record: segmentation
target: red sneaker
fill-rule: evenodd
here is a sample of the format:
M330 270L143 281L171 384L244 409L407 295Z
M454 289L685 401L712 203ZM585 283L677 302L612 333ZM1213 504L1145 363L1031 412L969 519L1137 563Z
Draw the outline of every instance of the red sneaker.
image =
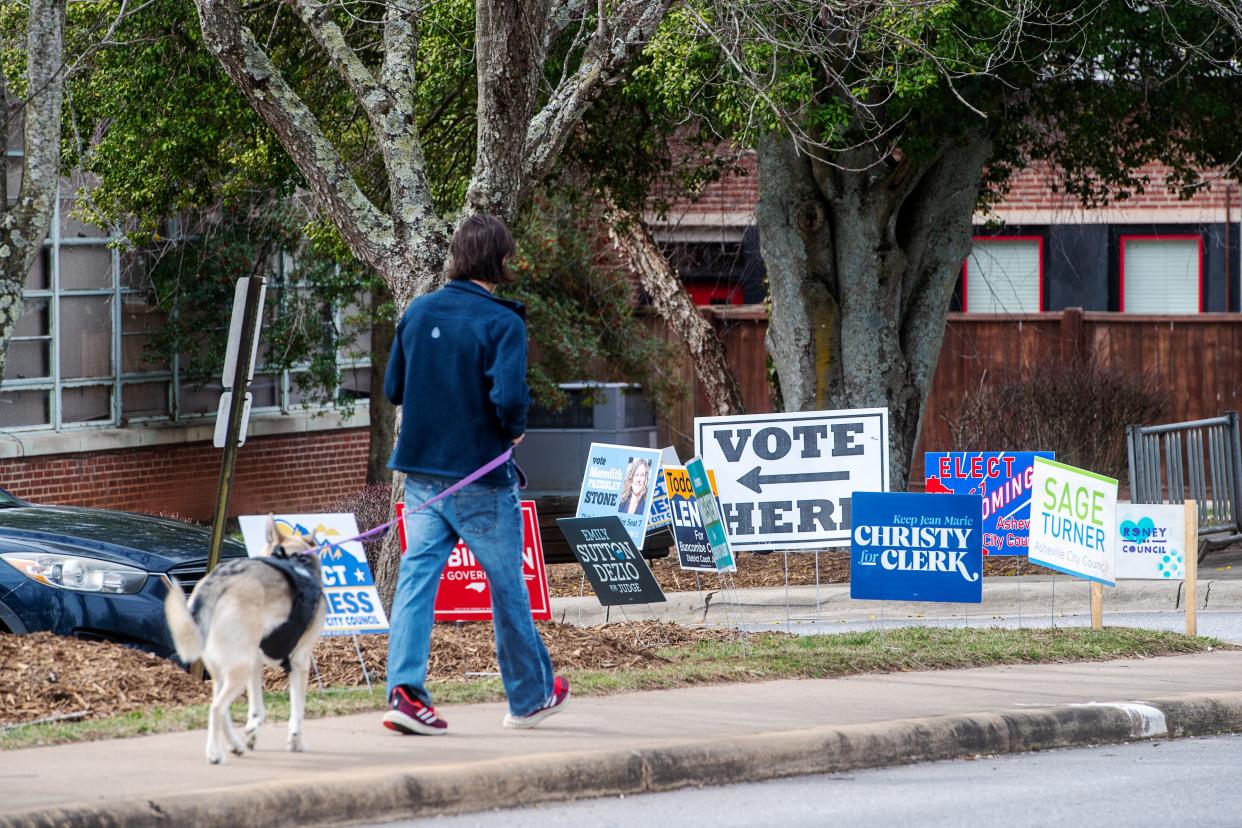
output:
M390 710L383 716L383 723L386 728L405 734L441 735L447 732L447 723L436 715L434 708L415 698L404 686L399 686L392 692Z
M565 677L557 675L554 679L553 692L546 702L530 714L523 716L515 716L511 714L507 714L503 722L504 726L510 728L532 728L549 716L562 710L567 706L570 696L569 682Z

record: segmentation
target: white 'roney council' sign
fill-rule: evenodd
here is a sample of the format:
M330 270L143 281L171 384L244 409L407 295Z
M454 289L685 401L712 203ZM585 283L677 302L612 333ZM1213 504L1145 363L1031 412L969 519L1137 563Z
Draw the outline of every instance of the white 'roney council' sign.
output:
M695 447L706 468L715 472L721 509L731 548L735 551L818 549L833 546L850 547L850 501L854 491L885 492L889 486L888 409L860 409L836 411L800 412L695 418Z

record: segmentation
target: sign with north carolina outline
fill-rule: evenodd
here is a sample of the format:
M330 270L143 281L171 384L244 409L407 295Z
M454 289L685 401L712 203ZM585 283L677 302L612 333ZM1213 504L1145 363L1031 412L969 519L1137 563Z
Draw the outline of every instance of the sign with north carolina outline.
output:
M388 620L378 594L361 541L353 540L337 545L334 539L343 540L360 535L354 514L275 514L276 525L284 532L311 535L318 544L330 544L320 553L322 583L328 609L323 634L330 635L369 633L388 633ZM253 557L260 553L266 545L267 515L249 515L238 517L248 554Z
M452 621L491 621L492 615L490 586L485 571L463 540L458 540L441 575L434 606L434 620L439 622ZM521 501L523 529L522 569L524 582L529 594L533 620L551 620L551 612L543 550L535 501Z

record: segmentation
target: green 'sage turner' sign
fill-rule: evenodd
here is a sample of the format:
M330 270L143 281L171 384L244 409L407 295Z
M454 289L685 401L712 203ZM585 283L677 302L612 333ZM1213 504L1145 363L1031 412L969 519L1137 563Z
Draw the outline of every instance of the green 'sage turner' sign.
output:
M1049 568L1112 587L1115 583L1117 523L1116 516L1118 480L1037 456L1034 461L1029 549L1029 561Z
M729 572L736 571L736 567L709 479L701 459L697 457L687 463L686 468L690 476L693 490L698 504L703 526L719 572Z

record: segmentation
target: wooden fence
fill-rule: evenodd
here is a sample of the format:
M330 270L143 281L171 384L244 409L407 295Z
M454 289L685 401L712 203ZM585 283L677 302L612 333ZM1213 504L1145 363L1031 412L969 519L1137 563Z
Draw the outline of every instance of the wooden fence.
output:
M1183 316L1152 316L1069 310L1021 315L949 314L939 363L924 416L922 436L915 456L921 460L923 450L950 448L948 421L965 394L1009 370L1093 355L1113 366L1154 376L1171 394L1169 422L1210 417L1242 407L1242 314L1209 313ZM722 337L729 362L737 375L748 412L756 413L772 411L764 343L767 324L765 310L757 306L706 309ZM693 451L693 416L709 413L688 359L673 367L690 392L661 428L662 445L674 444L685 457ZM662 322L650 321L657 336L670 337ZM916 462L911 478L922 482L921 462Z

